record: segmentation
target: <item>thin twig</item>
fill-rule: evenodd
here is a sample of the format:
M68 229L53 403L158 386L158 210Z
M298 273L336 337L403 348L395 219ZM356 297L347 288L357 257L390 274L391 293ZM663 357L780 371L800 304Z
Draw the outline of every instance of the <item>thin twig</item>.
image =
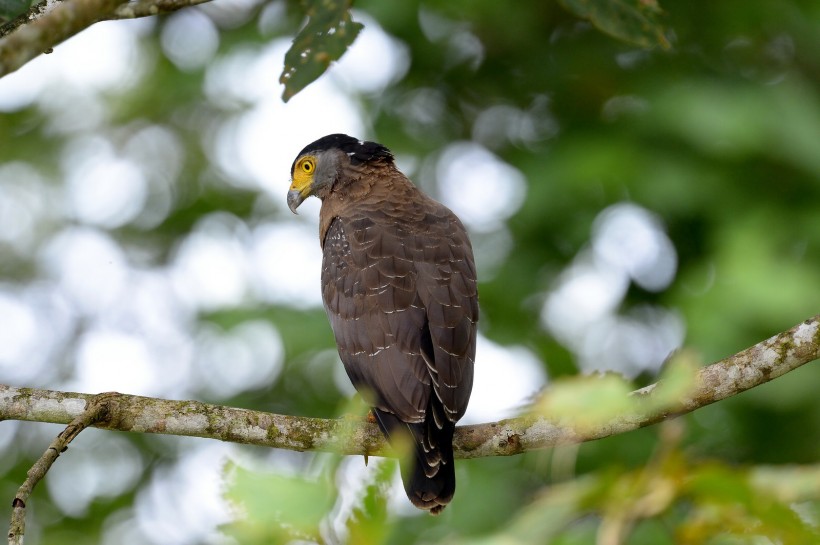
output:
M466 458L508 455L565 444L578 443L623 433L686 413L765 383L820 357L820 314L750 348L701 369L696 374L694 388L672 409L658 409L614 415L606 422L594 427L582 426L552 420L543 415L531 415L494 422L457 428L454 443L455 457ZM110 418L98 427L129 432L192 436L301 451L326 451L348 454L384 455L389 452L376 425L371 423L289 416L207 404L195 401L175 401L113 393L117 399ZM18 388L0 385L0 419L68 423L82 413L91 395L87 394ZM652 401L659 382L634 392L634 396Z
M22 545L25 531L25 513L26 503L34 488L44 477L61 453L67 449L69 443L81 432L88 427L101 422L106 419L109 413L109 402L116 394L105 393L90 398L85 409L69 423L67 427L55 438L43 454L28 471L26 479L19 489L12 503L13 508L8 537L9 545Z

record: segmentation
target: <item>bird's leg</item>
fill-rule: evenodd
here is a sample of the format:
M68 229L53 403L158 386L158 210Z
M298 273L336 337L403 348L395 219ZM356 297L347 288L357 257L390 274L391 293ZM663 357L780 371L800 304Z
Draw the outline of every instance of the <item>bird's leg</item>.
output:
M367 412L366 417L366 421L369 423L374 424L378 423L374 412L372 408ZM364 461L366 467L368 464L368 454L366 451L364 454Z

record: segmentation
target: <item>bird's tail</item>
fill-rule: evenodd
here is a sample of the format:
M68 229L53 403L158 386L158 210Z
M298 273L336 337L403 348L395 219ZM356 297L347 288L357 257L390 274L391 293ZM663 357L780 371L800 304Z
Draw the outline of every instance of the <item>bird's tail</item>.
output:
M430 410L425 421L421 423L405 423L392 414L374 408L374 413L381 429L391 443L395 445L402 441L402 436L412 441L414 451L400 461L402 479L407 496L414 505L435 515L439 514L452 499L455 491L455 476L452 444L455 424L445 419L440 420L440 428Z

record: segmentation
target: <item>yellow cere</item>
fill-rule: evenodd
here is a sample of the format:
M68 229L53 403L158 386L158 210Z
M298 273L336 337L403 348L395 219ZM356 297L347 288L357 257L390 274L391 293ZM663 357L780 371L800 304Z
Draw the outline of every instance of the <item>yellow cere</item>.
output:
M312 182L314 170L315 170L315 160L311 157L306 157L299 160L293 173L292 184L289 190L296 190L302 193L307 190Z

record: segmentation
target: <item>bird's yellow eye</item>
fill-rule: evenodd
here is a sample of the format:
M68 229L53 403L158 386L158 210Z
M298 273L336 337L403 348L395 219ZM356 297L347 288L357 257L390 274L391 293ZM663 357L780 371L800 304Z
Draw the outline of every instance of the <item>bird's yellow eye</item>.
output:
M302 162L301 166L302 170L306 173L312 173L314 169L314 162L309 159Z

